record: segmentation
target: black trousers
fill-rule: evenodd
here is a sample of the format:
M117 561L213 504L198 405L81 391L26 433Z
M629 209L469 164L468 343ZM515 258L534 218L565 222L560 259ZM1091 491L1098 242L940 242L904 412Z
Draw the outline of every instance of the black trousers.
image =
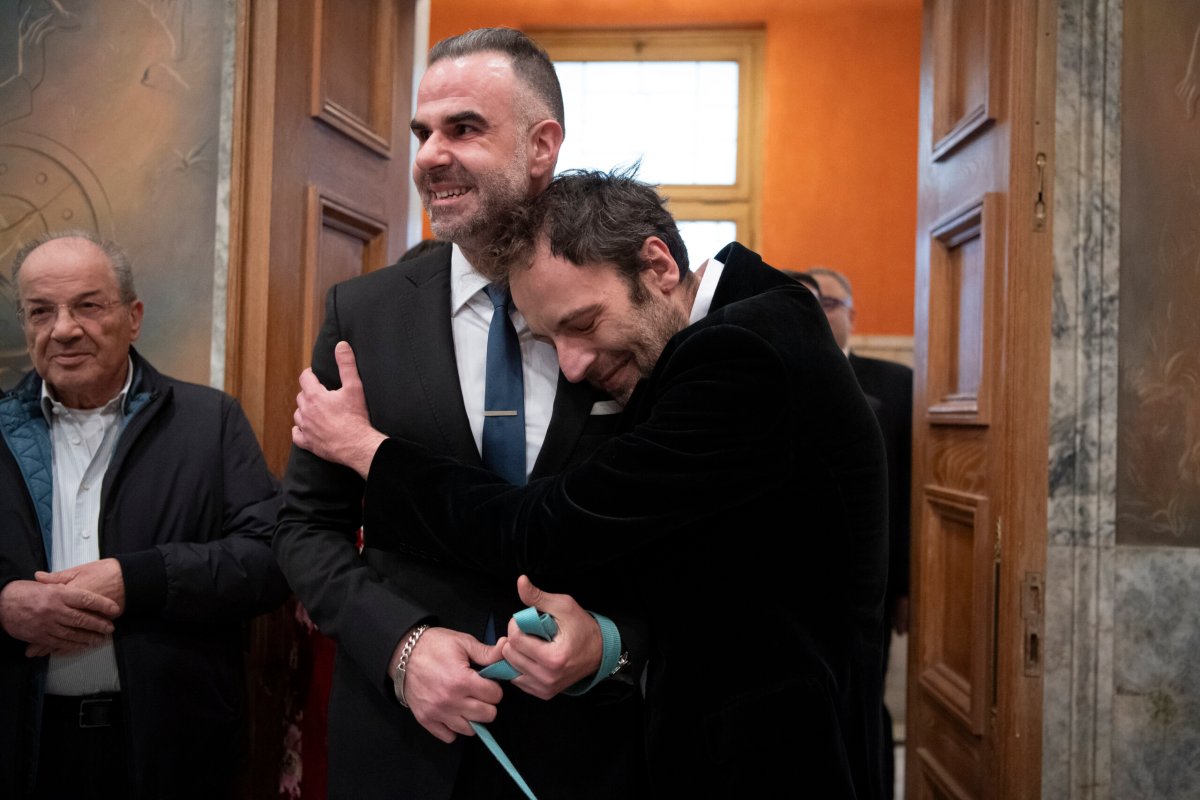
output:
M42 800L104 800L129 796L129 788L125 730L120 696L115 692L81 697L48 695L44 699L36 786L33 797Z

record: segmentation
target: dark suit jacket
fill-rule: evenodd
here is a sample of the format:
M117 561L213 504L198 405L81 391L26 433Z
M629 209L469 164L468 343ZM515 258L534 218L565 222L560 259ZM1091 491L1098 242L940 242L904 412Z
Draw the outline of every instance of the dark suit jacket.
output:
M850 364L865 394L880 401L876 412L884 439L887 455L889 495L889 572L886 597L888 612L898 598L909 594L909 574L913 374L911 368L895 362L858 356L852 352L849 356Z
M877 422L811 291L763 264L757 255L734 243L718 256L726 264L708 317L671 338L651 375L636 390L624 414L625 433L603 444L583 466L519 489L503 486L490 473L439 457L413 443L390 439L381 445L370 470L365 507L365 531L376 547L413 548L508 575L526 569L630 562L647 594L655 640L647 679L648 747L652 782L659 796L775 796L780 786L812 798L877 798L880 793L880 655L887 552L885 454Z
M277 487L238 401L222 392L165 377L133 350L134 378L125 405L122 429L103 479L99 536L100 558L115 557L121 564L126 596L126 610L115 622L113 637L125 724L130 793L132 799L227 798L245 759L245 620L280 604L288 592L268 544L278 507ZM0 400L0 587L50 568L44 536L50 533L53 512L50 432L41 411L42 380L33 372ZM0 633L0 798L23 798L35 774L48 658L25 658L26 643Z
M363 481L354 473L293 447L284 484L284 505L274 539L276 554L296 594L320 630L338 643L329 713L329 780L331 797L398 798L521 797L518 789L472 736L447 746L425 731L396 700L385 669L405 631L422 621L482 636L489 614L502 626L520 605L514 581L422 561L368 547L360 556L353 543L361 520ZM480 462L463 405L450 324L450 248L444 249L334 286L327 295L326 318L313 350L313 370L327 386L339 385L332 348L341 339L353 346L373 425L389 435L402 435L438 452L478 466ZM644 773L640 728L641 700L633 683L606 682L581 698L561 697L547 703L508 686L491 730L540 798L638 796ZM610 434L618 417L588 417L596 394L561 381L548 434L532 475L550 475L572 463ZM615 618L630 651L646 653L635 628L622 624L632 613L629 592L607 592L604 604L591 603L597 583L606 588L619 582L595 571L564 570L533 577L551 591L569 591L586 607Z

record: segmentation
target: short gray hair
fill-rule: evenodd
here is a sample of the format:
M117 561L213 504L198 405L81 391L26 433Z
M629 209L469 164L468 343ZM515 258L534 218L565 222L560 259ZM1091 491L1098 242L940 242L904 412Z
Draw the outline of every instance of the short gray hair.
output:
M853 299L853 291L849 279L843 274L830 268L824 267L815 267L807 270L807 274L815 277L820 276L825 276L831 278L839 283L845 291L848 297Z
M18 275L22 266L33 251L50 242L61 239L81 239L92 243L104 253L113 271L117 283L120 303L128 305L137 299L130 260L126 252L114 242L102 238L90 231L79 229L43 233L23 245L16 253L11 267L12 281L18 292L17 301L19 307L20 303Z

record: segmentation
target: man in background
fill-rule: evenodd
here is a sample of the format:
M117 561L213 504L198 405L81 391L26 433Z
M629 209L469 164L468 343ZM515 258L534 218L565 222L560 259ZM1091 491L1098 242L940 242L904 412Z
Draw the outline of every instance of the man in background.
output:
M81 231L44 236L22 247L12 266L19 312L34 370L0 400L0 628L0 796L16 798L215 798L231 796L245 757L243 627L248 618L278 605L288 592L268 545L278 507L276 487L251 428L236 401L222 392L162 376L133 349L143 318L128 259L117 246Z
M838 345L846 354L861 387L872 403L884 436L888 459L890 552L885 617L895 634L904 635L908 633L912 414L913 371L905 365L890 361L859 356L850 350L849 340L854 328L856 310L850 281L844 274L828 268L813 268L807 272L819 285L822 305ZM884 713L885 754L891 754L894 747L891 718L885 704ZM887 798L892 796L892 760L885 758ZM884 668L886 672L890 650L890 635L885 640Z
M363 480L351 471L294 447L285 479L285 497L274 548L297 596L321 631L339 644L329 710L329 787L332 798L503 798L523 795L473 734L470 722L485 722L533 790L575 798L638 797L645 786L636 667L645 657L644 630L624 622L638 613L621 577L593 570L534 577L540 586L572 593L541 596L527 583L519 596L515 582L372 547L369 535L360 554L354 540L362 518ZM373 425L472 464L493 463L489 434L494 422L522 424L514 459L494 463L513 484L557 472L589 452L614 426L613 402L600 392L562 380L552 346L534 339L523 317L476 267L494 240L498 222L510 208L542 190L551 181L563 135L563 104L556 74L547 54L521 32L500 28L474 30L435 45L420 85L412 128L418 146L412 174L437 238L448 242L404 263L336 285L328 293L324 322L313 350L312 371L329 386L338 386L333 346L343 339L355 346ZM521 606L535 603L581 637L559 636L545 645L554 676L523 667L513 689L479 676L472 665L497 661L500 650L486 646ZM511 324L524 399L502 409L488 406L489 349L496 324ZM631 654L618 674L595 676L603 651L600 624L573 599L586 602L604 589L603 611L618 621L619 641L609 645ZM556 696L564 688L591 676L605 679L581 697Z

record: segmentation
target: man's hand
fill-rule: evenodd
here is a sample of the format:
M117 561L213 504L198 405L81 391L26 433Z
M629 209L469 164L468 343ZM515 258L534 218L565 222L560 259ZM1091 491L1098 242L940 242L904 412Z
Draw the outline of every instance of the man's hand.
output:
M377 447L386 437L371 426L354 354L348 343L338 342L334 353L342 385L341 389L329 392L310 369L306 369L299 378L301 390L298 394L292 437L294 444L326 460L352 468L365 480Z
M534 586L527 576L520 576L517 584L519 596L524 603L552 616L558 627L558 632L549 643L539 637L522 633L514 620L510 620L508 632L509 641L503 652L504 658L522 675L511 682L527 693L542 699L549 699L583 679L595 674L601 662L603 643L599 626L595 619L569 595L544 592Z
M501 687L494 681L481 677L472 665L485 666L500 660L505 641L502 637L494 646L485 645L466 633L435 627L425 631L411 654L406 670L404 694L410 709L419 723L435 737L446 743L454 742L457 734L474 735L470 722L488 723L496 718L496 706L504 696ZM404 642L397 647L389 665L389 675L394 675Z
M89 562L56 572L50 573L40 571L35 573L35 581L45 584L63 584L90 591L108 598L117 604L118 612L115 617L125 612L125 588L120 563L114 558L105 558L97 561Z
M114 630L112 620L122 611L116 602L92 591L69 585L23 580L9 582L0 592L0 626L11 637L28 643L26 656L62 655L100 645Z

